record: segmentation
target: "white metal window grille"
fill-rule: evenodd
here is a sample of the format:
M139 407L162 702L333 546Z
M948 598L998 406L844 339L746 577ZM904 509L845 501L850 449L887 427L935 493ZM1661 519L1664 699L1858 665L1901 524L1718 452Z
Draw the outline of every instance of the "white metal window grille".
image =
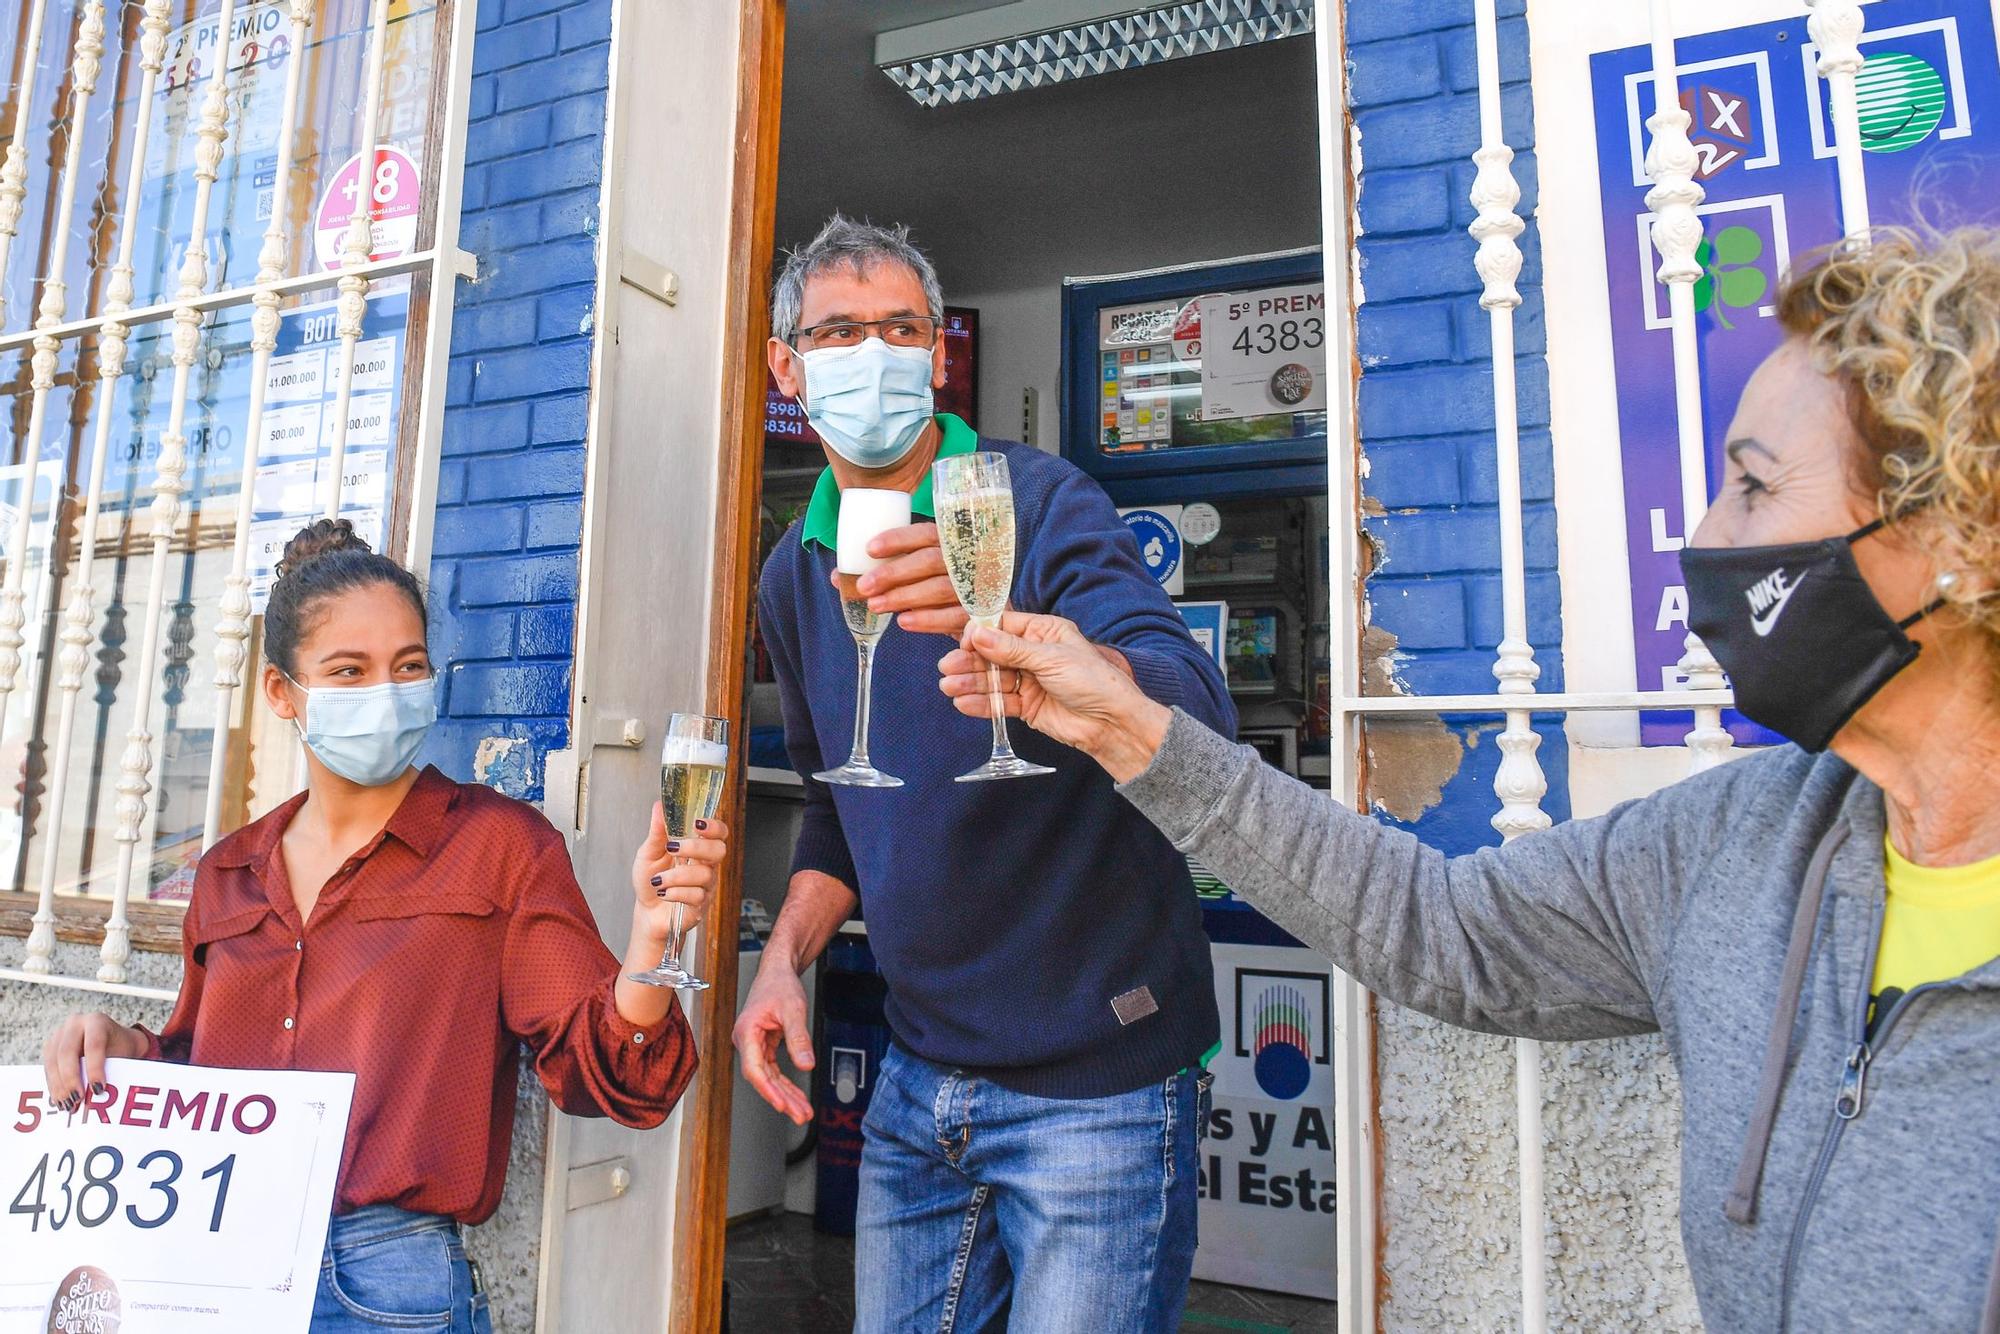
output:
M1360 614L1344 595L1366 576L1357 540L1358 499L1356 441L1330 433L1331 611L1335 798L1360 808L1364 798L1359 743L1368 718L1399 714L1486 713L1504 716L1493 825L1507 840L1549 825L1540 803L1547 790L1530 715L1587 711L1686 710L1695 720L1685 739L1691 773L1720 764L1732 745L1720 713L1731 701L1722 672L1700 640L1690 634L1680 666L1690 683L1687 690L1537 694L1539 671L1527 633L1513 327L1521 265L1519 191L1504 138L1495 0L1473 0L1481 139L1470 198L1478 214L1470 229L1491 328L1502 558L1503 636L1493 669L1499 685L1493 695L1364 698L1360 693ZM1679 95L1670 0L1649 0L1657 113L1646 122L1653 138L1646 162L1660 277L1669 290L1685 533L1693 533L1708 505L1693 284L1701 277L1702 189ZM1374 1081L1370 995L1357 983L1341 974L1335 1021L1336 1136L1339 1214L1339 1324L1344 1334L1368 1332L1377 1327ZM1806 0L1811 36L1821 52L1817 72L1829 82L1845 230L1852 236L1866 230L1868 217L1854 82L1864 21L1858 0ZM1522 1330L1547 1329L1542 1072L1539 1044L1521 1040L1516 1047ZM1322 135L1323 215L1328 221L1327 254L1345 254L1349 246L1344 143L1332 132ZM1339 4L1322 4L1318 28L1324 105L1343 115L1346 104ZM1348 273L1328 269L1329 289L1352 298ZM1354 421L1352 388L1346 385L1337 420Z
M297 790L297 743L255 700L263 598L284 539L315 517L347 516L377 547L416 562L427 552L455 277L471 268L456 242L475 0L0 0L0 134L0 410L0 762L14 778L0 825L0 927L28 926L23 947L0 946L0 977L158 996L126 982L136 916L174 943L196 860L217 838ZM55 976L57 933L98 936L100 959L93 979Z

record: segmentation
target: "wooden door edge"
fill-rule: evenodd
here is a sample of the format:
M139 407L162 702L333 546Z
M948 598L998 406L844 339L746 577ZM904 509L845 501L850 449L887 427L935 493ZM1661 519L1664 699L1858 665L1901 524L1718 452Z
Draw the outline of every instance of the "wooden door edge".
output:
M748 641L757 575L771 262L773 255L785 17L783 0L740 0L740 38L727 276L727 327L733 334L725 350L707 681L707 711L746 722ZM731 1035L737 1003L737 928L742 892L742 814L746 797L746 728L732 744L731 799L726 808L738 831L737 843L712 896L701 966L712 987L702 996L696 1030L701 1063L683 1122L681 1186L676 1199L669 1329L684 1334L707 1334L720 1328L734 1064Z

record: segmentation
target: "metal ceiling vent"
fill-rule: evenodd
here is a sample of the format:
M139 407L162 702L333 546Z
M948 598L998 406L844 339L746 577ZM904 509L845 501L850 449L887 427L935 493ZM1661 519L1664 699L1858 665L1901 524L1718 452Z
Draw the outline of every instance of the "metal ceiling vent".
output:
M934 107L1310 33L1314 25L1314 0L1201 0L1197 2L1136 5L1129 0L1019 0L1015 2L877 35L875 63L896 84L922 105Z

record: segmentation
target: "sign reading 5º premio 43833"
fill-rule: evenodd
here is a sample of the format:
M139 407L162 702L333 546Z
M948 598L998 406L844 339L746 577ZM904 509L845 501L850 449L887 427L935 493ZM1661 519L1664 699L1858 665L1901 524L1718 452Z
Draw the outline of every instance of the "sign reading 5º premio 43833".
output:
M287 1334L308 1329L354 1083L350 1074L242 1071L114 1059L107 1063L107 1083L73 1114L50 1106L40 1066L0 1067L0 1334Z

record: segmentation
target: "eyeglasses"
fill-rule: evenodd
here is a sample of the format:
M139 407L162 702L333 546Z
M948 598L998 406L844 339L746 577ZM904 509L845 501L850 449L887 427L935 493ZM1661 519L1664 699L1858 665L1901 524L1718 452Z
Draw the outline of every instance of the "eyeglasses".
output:
M934 346L940 324L939 320L926 316L896 316L874 321L831 321L798 330L794 345L809 344L812 348L855 347L871 337L879 337L890 346L910 348L928 348Z

